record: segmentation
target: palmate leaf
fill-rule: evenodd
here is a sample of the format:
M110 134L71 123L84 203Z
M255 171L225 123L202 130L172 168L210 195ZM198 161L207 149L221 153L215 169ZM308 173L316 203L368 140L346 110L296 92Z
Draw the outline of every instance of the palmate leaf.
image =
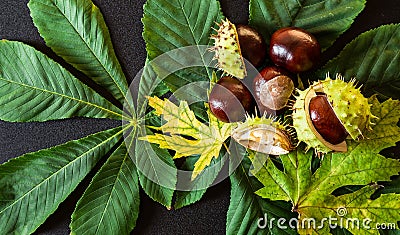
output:
M345 47L338 57L328 62L318 73L321 76L328 71L333 74L337 73L341 73L345 78L350 79L354 77L363 85L363 90L366 95L371 95L377 93L387 98L391 97L395 99L400 99L400 52L399 48L400 40L400 24L395 24L391 25L385 25L362 34Z
M146 60L145 66L142 71L140 77L136 78L131 86L136 88L138 92L131 92L133 99L128 99L131 107L137 107L134 118L139 125L135 133L131 132L129 138L135 139L134 143L128 150L136 166L140 184L146 194L151 198L168 208L172 208L172 200L177 180L177 170L173 160L168 151L159 148L144 141L137 140L137 136L144 136L152 132L145 127L145 124L152 123L159 126L160 118L152 112L147 113L147 95L156 93L159 87L165 91L160 85L160 81L154 71L149 60Z
M290 212L292 205L282 202L273 202L262 199L253 193L263 186L256 178L250 175L250 167L251 163L249 158L245 157L230 177L231 185L231 192L230 203L227 215L227 223L226 228L227 234L297 234L294 230L289 228L283 229L277 226L277 220L280 218L284 218L288 221L296 215ZM274 220L272 229L270 226L270 222L273 218Z
M125 96L128 90L128 85L124 74L114 52L109 32L102 15L99 9L93 4L91 0L30 0L28 5L35 25L48 46L66 61L85 74L108 91L118 100L123 104Z
M78 201L77 206L72 216L71 229L71 234L82 234L86 233L93 234L128 234L135 226L139 211L139 189L138 178L135 165L129 155L124 142L110 157L93 179L90 185L86 190L82 198Z
M22 43L18 42L2 40L0 44L0 119L13 122L44 121L58 119L69 118L75 116L98 118L110 118L121 120L122 116L122 111L117 108L93 90L82 83L66 70L58 64L33 48Z
M349 28L355 18L364 8L366 0L327 0L323 1L317 0L284 0L280 1L258 0L250 0L250 15L249 24L257 29L264 34L266 40L269 42L270 36L277 30L284 27L294 26L302 28L308 31L317 37L322 49L326 49L344 32Z
M355 142L349 142L348 153L333 153L325 155L320 166L313 175L311 169L311 162L312 152L304 153L301 148L287 155L280 157L285 169L284 173L274 166L270 159L267 160L267 171L255 173L257 178L267 187L256 192L263 197L273 200L280 200L285 199L291 201L295 209L300 215L300 220L314 218L319 225L322 219L329 217L340 218L336 212L338 208L345 207L349 213L343 218L357 218L362 220L369 217L372 221L370 225L374 227L376 223L395 222L400 221L399 205L400 195L385 194L374 200L370 199L371 194L377 190L377 185L367 186L354 192L339 196L331 195L335 190L346 185L365 185L379 181L389 181L392 175L397 175L400 171L400 161L393 159L388 159L378 153L382 150L393 145L400 140L400 129L397 125L400 114L400 101L388 100L381 104L374 96L370 101L372 105L371 112L379 118L372 131L365 132L365 139ZM317 229L310 231L300 230L301 233L317 233L322 232ZM369 230L361 228L363 232L375 234L378 230ZM322 230L326 232L330 228L326 225ZM275 191L270 191L272 186ZM349 228L353 232L358 232Z
M212 27L223 17L219 2L215 0L150 0L145 3L143 20L144 28L143 37L146 43L146 49L150 60L154 59L162 54L181 47L203 45L209 45L211 42L210 36L213 31ZM199 61L200 65L175 72L164 80L169 87L174 91L178 88L195 81L208 81L211 76L210 70L206 69L210 64L213 53L205 53L205 51L199 48L194 50L193 53L182 53L177 57L170 58L168 63L171 64L175 59L177 63L195 60L194 66ZM157 72L160 72L155 65L170 66L161 62L153 64Z
M120 126L113 129L97 133L81 139L68 142L62 145L32 153L27 154L9 161L0 166L0 189L2 193L0 195L0 231L5 234L29 234L36 230L46 219L51 214L56 210L59 205L77 186L96 164L100 158L104 156L120 139L123 131Z
M195 179L202 171L206 166L210 165L212 159L219 156L220 150L225 140L230 136L231 131L235 124L231 123L224 123L220 121L214 116L210 114L209 117L209 125L206 125L197 120L193 112L190 110L186 101L181 101L179 107L174 104L170 101L166 99L162 100L157 97L149 97L149 105L154 108L158 115L163 115L163 119L167 121L164 125L156 129L163 131L164 133L168 133L171 135L158 134L150 135L140 138L143 140L160 145L160 148L175 150L175 154L174 158L178 158L188 156L199 154L200 156L197 162L195 163L192 175L192 179ZM194 139L189 139L183 136L188 136Z

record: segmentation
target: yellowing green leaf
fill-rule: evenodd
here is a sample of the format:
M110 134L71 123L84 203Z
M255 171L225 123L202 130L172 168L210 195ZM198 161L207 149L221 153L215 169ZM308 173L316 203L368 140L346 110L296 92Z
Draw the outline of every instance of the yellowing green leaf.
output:
M300 149L280 157L284 168L284 173L276 167L270 158L266 159L266 165L262 165L264 160L257 155L252 157L254 168L253 173L265 187L255 192L260 196L273 200L286 200L291 202L295 211L299 213L300 224L304 221L310 222L310 219L315 219L314 225L306 228L300 225L299 233L304 234L324 234L329 231L329 224L325 220L325 226L319 227L325 218L335 218L338 226L340 220L345 221L355 219L361 221L359 228L341 224L355 234L378 234L378 230L368 228L373 228L380 223L395 223L400 220L400 194L384 194L372 201L371 196L378 188L377 181L389 181L391 176L396 175L400 172L400 160L386 158L378 153L384 149L395 145L400 139L400 129L397 125L400 115L400 101L388 100L381 104L375 97L370 99L372 113L379 118L371 131L365 133L365 138L358 142L348 141L348 153L333 153L325 155L321 160L321 164L314 174L311 170L312 151L305 153ZM335 190L347 185L357 185L365 186L354 192L338 196L332 194ZM361 225L364 219L371 220L367 227ZM339 214L339 209L344 210L345 214Z
M311 206L310 200L307 204L309 205L303 205L298 211L301 215L300 219L316 218L319 222L324 218L337 218L337 224L339 224L342 219L344 227L354 234L379 234L376 225L379 224L396 224L400 219L400 195L396 194L383 194L378 198L374 200L369 199L379 186L377 185L370 186L366 186L361 189L349 194L347 194L336 197L332 195L326 195L323 202L319 203L314 202ZM299 234L315 234L320 231L314 229L301 229ZM355 227L350 226L346 226L346 223L350 224L353 223ZM366 221L372 221L369 223Z
M231 131L235 124L221 122L211 114L209 114L209 124L207 125L197 120L194 113L190 109L186 101L181 101L179 107L167 99L162 100L157 97L148 97L149 105L154 108L157 115L162 115L166 123L160 127L155 129L162 131L163 134L156 133L156 134L143 137L142 140L146 140L151 143L159 144L160 148L174 150L176 153L174 158L184 157L194 155L200 155L199 159L196 163L192 175L192 179L195 179L201 172L204 168L208 166L214 157L217 158L224 142L230 135Z

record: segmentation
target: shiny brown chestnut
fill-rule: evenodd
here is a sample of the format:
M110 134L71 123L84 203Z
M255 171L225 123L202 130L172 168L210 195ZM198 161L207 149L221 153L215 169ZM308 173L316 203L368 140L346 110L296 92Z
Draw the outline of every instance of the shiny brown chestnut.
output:
M267 66L254 78L253 82L253 86L254 96L259 110L262 115L266 112L270 114L282 109L285 107L294 89L294 84L291 78L292 75L287 71L282 68L275 66Z
M318 94L310 100L309 107L310 117L313 124L318 133L322 136L323 139L332 144L335 145L342 143L346 138L348 134L346 130L336 115L332 107L327 98L325 94Z
M274 64L281 66L293 73L299 73L307 71L311 69L319 62L321 54L321 49L318 41L313 35L306 31L302 29L294 27L286 27L288 28L283 28L273 33L270 43L270 52L269 50L270 57Z
M267 47L265 42L261 34L259 33L253 28L247 25L238 24L236 27L237 32L242 55L245 58L250 61L250 63L257 67L261 66L264 62L266 57L267 51Z
M209 106L212 113L220 120L224 122L234 122L244 120L246 113L252 112L254 108L254 100L251 93L243 83L239 79L229 76L224 76L215 84L210 93L209 98Z

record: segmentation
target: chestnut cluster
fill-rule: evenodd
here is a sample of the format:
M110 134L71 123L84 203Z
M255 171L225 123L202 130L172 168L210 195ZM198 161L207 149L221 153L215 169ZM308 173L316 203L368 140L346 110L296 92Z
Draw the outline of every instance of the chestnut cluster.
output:
M228 76L222 77L212 89L209 96L209 105L212 112L219 120L226 122L235 122L245 119L246 113L253 113L257 107L259 114L272 114L285 108L294 88L293 78L295 74L307 71L313 68L315 64L319 61L321 49L318 42L314 36L302 29L293 27L283 28L275 32L270 39L269 56L273 64L262 68L259 74L252 79L252 84L249 89L242 81L236 78ZM265 64L268 50L266 43L261 34L251 27L247 25L236 25L237 34L241 52L243 57L249 61L254 66L259 68Z

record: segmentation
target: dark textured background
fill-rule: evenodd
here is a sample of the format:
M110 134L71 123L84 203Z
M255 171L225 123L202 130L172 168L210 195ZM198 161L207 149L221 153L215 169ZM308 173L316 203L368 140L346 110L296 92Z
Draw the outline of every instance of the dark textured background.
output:
M201 201L191 206L175 211L169 211L160 205L154 202L142 192L139 218L133 234L225 234L226 213L229 203L229 180L225 181L209 189ZM76 118L67 120L25 124L0 122L0 163L25 153L53 146L119 125L119 122L107 120L100 120ZM146 54L144 42L141 36L142 30L141 16L142 18L144 0L94 0L95 4L100 8L108 25L113 40L115 51L128 78L132 79L144 64ZM16 40L21 41L33 46L70 69L72 68L67 65L48 48L44 44L32 22L27 5L28 0L0 0L0 39ZM349 42L359 34L369 29L388 23L400 23L400 0L367 0L367 5L365 9L358 17L349 31L343 34L337 42L324 54L324 59L334 56ZM36 234L69 234L69 223L75 204L94 174L90 174L78 188L41 227L37 230ZM246 23L248 14L248 1L240 0L220 0L225 15L235 23ZM81 76L76 71L72 70L77 77Z

